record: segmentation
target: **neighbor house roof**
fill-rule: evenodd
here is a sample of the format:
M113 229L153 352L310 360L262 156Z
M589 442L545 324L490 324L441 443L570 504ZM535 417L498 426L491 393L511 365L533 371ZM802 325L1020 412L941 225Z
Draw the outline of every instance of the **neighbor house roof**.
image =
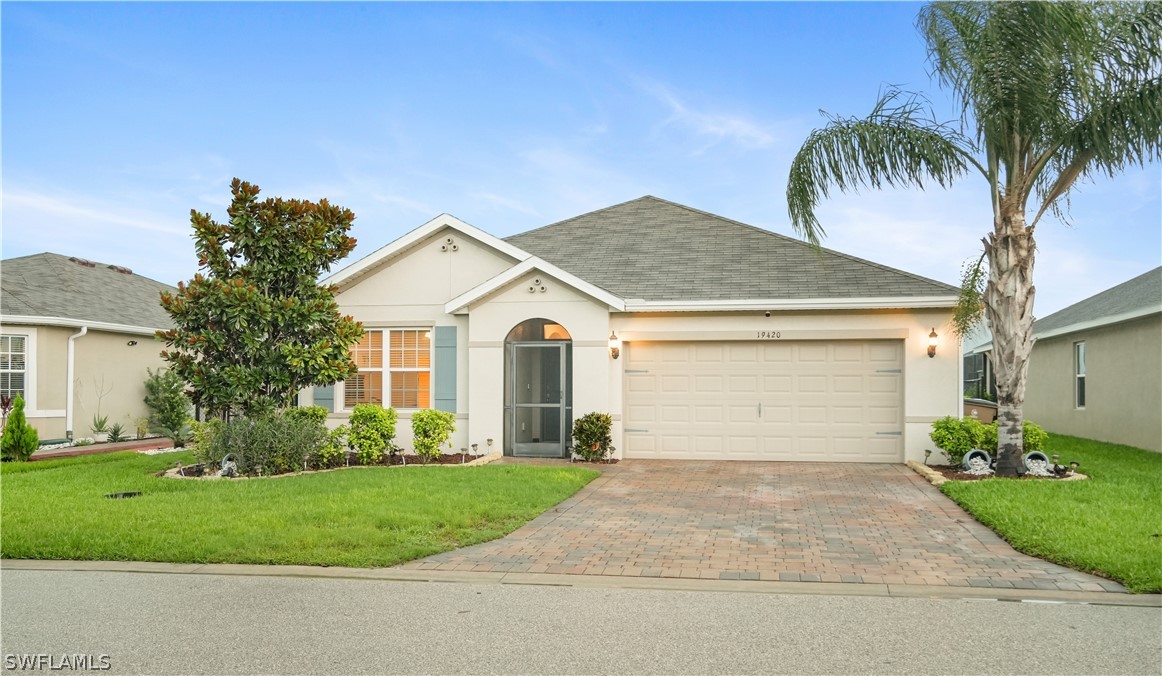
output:
M709 310L713 301L828 299L936 298L947 299L958 292L953 286L834 251L814 248L802 241L651 196L647 196L509 237L504 240L638 306L637 300L663 305L668 301L706 301Z
M0 261L0 313L6 321L26 323L42 320L47 324L70 325L90 324L97 328L129 328L150 329L167 328L172 325L169 317L160 304L160 292L177 290L173 287L133 273L127 268L49 253L42 253Z
M1042 339L1086 329L1114 324L1162 312L1162 265L1127 281L1035 321L1033 325L1034 338ZM989 339L967 351L966 354L991 351L993 342Z
M1150 314L1162 312L1162 265L1141 275L1074 304L1034 322L1033 329L1036 336L1042 338L1084 328L1114 323Z

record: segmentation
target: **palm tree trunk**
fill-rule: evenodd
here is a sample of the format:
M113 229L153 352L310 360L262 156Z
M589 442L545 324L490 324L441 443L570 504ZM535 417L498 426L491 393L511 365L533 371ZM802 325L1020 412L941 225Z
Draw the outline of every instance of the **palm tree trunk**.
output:
M1022 464L1023 446L1023 408L1029 355L1033 345L1032 326L1035 289L1032 282L1035 246L1032 230L1026 226L1023 207L1003 199L1000 220L984 243L989 262L989 277L985 293L985 313L993 338L992 361L998 398L998 443L997 476L1016 476Z

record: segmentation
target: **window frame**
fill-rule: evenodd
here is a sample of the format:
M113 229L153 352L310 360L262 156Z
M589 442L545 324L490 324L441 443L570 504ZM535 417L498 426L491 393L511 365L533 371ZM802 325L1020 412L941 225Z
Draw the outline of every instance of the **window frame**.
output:
M1086 341L1078 341L1073 343L1074 406L1076 410L1085 410L1088 391L1086 387Z
M428 407L399 407L396 411L416 411L434 407L434 389L435 351L434 326L424 326L408 325L404 326L365 327L365 333L376 332L382 334L382 366L378 367L359 368L358 372L377 372L381 374L383 400L379 405L384 408L391 408L393 373L421 373L425 372L429 373ZM428 367L403 367L395 368L391 367L391 335L393 331L414 331L428 334ZM357 402L348 402L346 395L346 380L336 386L335 398L341 403L335 408L345 412L351 412Z
M25 338L25 366L24 371L25 379L23 397L25 404L25 413L28 418L59 417L64 415L64 411L40 411L37 406L37 331L36 327L12 326L4 326L0 335Z

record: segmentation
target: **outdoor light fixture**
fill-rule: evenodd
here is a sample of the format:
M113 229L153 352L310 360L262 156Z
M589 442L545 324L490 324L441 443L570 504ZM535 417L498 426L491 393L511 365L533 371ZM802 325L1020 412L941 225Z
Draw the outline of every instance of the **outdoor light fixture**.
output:
M609 339L610 356L615 360L619 358L620 354L620 347L621 343L620 339L616 335L612 330Z
M938 339L937 333L936 333L934 327L929 335L928 348L927 353L930 358L934 358L936 350Z

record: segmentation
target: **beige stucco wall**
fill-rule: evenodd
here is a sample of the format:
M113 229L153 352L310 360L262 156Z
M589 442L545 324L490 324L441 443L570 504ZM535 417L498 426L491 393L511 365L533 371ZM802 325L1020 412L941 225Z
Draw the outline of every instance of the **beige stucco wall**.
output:
M1128 445L1162 452L1162 316L1155 315L1115 325L1080 331L1037 341L1030 357L1024 414L1026 418L1053 432ZM1086 342L1086 405L1084 409L1075 408L1073 345L1080 341Z
M443 308L446 302L511 267L516 261L469 237L445 228L424 239L396 258L341 290L336 296L340 311L349 314L369 328L457 326L457 431L450 440L455 450L470 444L468 425L469 379L468 317L448 315ZM411 449L411 411L400 410L395 444ZM332 427L343 423L349 416L350 410L341 410L330 416L329 423ZM343 383L335 385L336 406L342 406ZM448 237L453 238L456 251L442 251ZM309 392L300 399L303 404L311 403ZM480 449L486 448L481 437Z
M152 336L91 330L75 341L75 350L73 432L75 437L91 437L91 423L99 404L101 414L108 416L110 424L120 422L131 436L135 431L135 420L149 413L143 401L145 394L144 384L148 368L158 369L165 366L159 354L161 346ZM79 332L79 327L13 327L5 327L5 332L30 332L30 340L35 340L35 408L29 410L28 420L37 430L42 439L57 439L66 437L67 359L68 337ZM138 341L136 346L128 346L128 341Z

